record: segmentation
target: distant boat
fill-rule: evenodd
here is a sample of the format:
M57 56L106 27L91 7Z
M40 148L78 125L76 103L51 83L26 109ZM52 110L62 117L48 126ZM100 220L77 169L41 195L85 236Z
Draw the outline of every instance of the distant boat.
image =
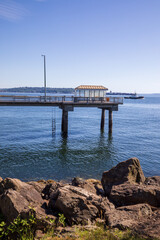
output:
M126 99L144 99L144 96L138 96L136 93L134 94L133 95L124 97Z

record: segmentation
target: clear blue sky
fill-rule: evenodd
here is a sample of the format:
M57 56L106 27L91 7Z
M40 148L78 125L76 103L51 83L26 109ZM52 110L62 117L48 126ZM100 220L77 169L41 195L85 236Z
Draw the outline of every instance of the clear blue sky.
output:
M104 85L113 91L123 91L145 93L153 93L160 92L160 0L22 0L0 0L0 88L10 87L35 86L39 87L43 86L43 59L40 54L46 54L47 70L47 87L75 87L82 84Z

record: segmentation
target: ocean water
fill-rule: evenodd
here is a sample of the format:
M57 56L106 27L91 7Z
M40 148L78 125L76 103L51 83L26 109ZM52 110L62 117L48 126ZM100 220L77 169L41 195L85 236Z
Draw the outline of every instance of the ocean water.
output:
M124 104L119 107L119 112L113 112L113 132L112 136L108 136L108 113L106 110L106 116L105 129L104 133L100 133L100 126L101 110L94 108L75 108L73 112L69 112L69 131L67 139L61 136L61 117L62 113L59 108L51 107L0 107L0 176L3 178L7 177L18 178L25 181L43 179L65 180L70 181L73 177L77 176L85 178L92 178L101 179L102 173L111 168L121 161L127 160L132 157L137 157L140 161L145 176L160 175L160 97L155 97L147 96L142 100L124 100ZM52 116L56 123L56 130L52 137Z

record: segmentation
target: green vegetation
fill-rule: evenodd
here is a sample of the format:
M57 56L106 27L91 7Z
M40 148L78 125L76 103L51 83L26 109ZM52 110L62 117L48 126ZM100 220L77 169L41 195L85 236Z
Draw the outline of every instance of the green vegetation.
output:
M19 87L15 88L6 88L0 89L0 92L12 92L27 93L44 93L44 87ZM46 92L49 93L59 93L64 94L62 93L67 94L73 94L74 92L74 88L46 88Z
M5 240L33 240L34 238L35 229L36 225L36 220L34 216L34 212L30 212L28 218L24 219L22 219L19 215L16 219L15 218L13 222L8 225L2 220L1 219L0 226L0 239Z
M109 230L108 228L108 230L103 227L97 227L96 229L90 230L80 229L75 230L74 236L73 234L63 235L57 235L53 232L49 234L49 233L45 235L42 239L43 240L62 240L60 239L67 240L145 240L148 238L144 238L132 233L130 230L121 231L117 229Z
M63 214L59 213L58 216L59 216L58 223L64 227L65 227L66 224L65 223L66 218L65 218Z
M62 240L60 239L67 240L149 240L149 238L145 238L138 235L129 230L109 229L103 224L99 224L91 226L88 230L86 226L72 226L72 228L67 229L67 227L65 228L66 223L66 219L63 214L59 213L58 216L59 216L57 224L54 219L48 219L51 224L51 226L46 229L47 232L40 237L35 237L37 222L35 216L35 212L32 208L30 212L26 219L24 219L19 216L11 223L8 226L5 222L2 215L0 215L0 239L5 240L39 240L37 239L46 240Z

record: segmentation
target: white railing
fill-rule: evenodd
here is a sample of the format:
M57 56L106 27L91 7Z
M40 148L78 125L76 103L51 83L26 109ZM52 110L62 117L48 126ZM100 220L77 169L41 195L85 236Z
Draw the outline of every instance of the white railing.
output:
M56 102L71 102L76 104L77 103L110 103L123 104L123 97L83 97L65 96L46 96L46 98L43 96L28 96L4 95L0 95L0 102L38 102L51 102L49 103Z

